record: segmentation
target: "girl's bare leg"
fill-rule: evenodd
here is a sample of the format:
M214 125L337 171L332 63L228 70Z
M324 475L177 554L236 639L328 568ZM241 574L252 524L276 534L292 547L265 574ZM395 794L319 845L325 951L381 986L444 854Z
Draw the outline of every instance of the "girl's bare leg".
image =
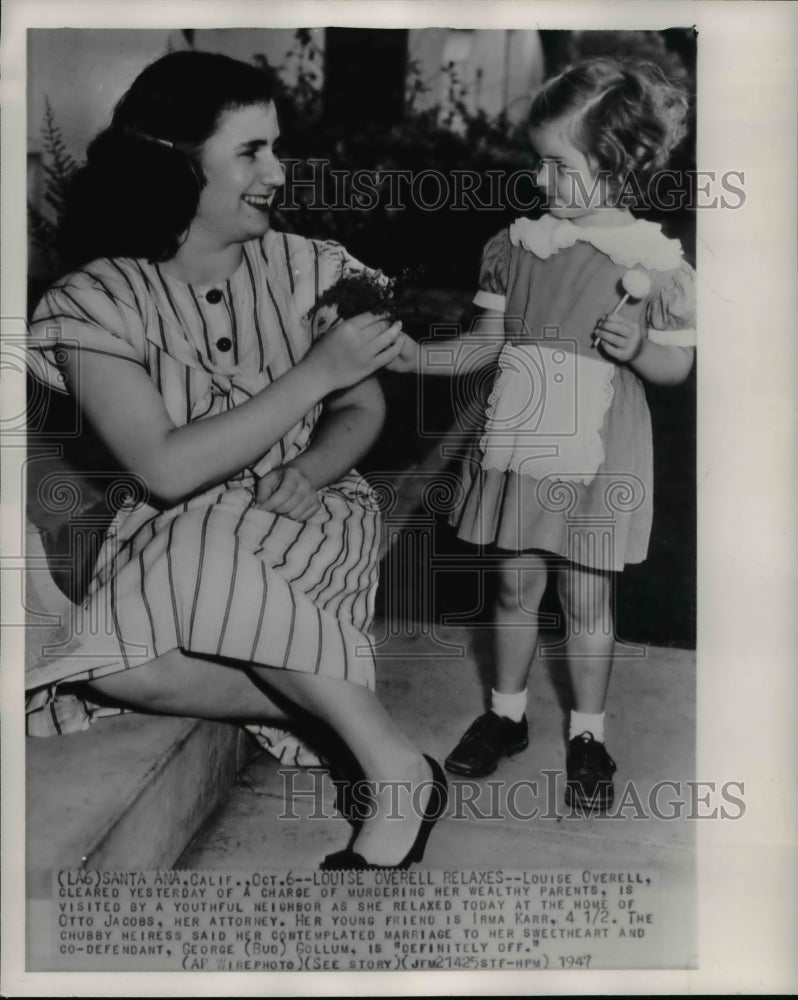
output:
M566 620L568 665L574 695L576 712L598 714L603 713L611 670L614 644L614 631L610 605L611 578L609 573L593 570L572 563L558 571L558 592Z
M495 690L508 695L525 690L538 639L537 612L546 587L547 565L543 556L530 554L506 559L498 573L498 586L495 613Z

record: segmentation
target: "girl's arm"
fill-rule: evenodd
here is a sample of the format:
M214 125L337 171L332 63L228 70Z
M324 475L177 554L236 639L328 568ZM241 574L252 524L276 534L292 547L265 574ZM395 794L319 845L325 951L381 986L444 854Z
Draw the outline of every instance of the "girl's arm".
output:
M388 370L400 372L416 372L429 375L458 376L495 363L504 343L504 313L490 310L482 310L470 327L458 337L445 340L429 340L417 343L405 334L400 335L400 351L398 357L387 365Z
M693 365L694 348L659 344L649 340L642 325L618 313L603 317L597 325L595 332L601 339L601 350L612 359L626 364L641 378L654 384L665 385L677 385L686 379Z
M226 412L178 427L172 422L162 398L143 368L129 360L89 351L70 351L66 369L67 379L89 421L125 469L140 476L154 496L171 505L234 474L255 461L328 394L363 380L398 355L396 339L399 327L366 315L344 322L320 340L296 366L246 402Z
M644 380L661 385L677 385L684 381L692 369L695 352L693 348L657 344L645 338L641 352L629 363L629 367Z
M654 384L665 385L677 385L688 376L694 362L694 352L689 338L669 344L667 335L692 332L695 325L695 271L685 263L666 277L655 297L647 302L644 317L639 320L631 320L619 312L603 317L596 330L601 338L601 348L607 356L626 364L641 378ZM648 328L652 328L652 337L648 337ZM662 340L653 331L661 332Z

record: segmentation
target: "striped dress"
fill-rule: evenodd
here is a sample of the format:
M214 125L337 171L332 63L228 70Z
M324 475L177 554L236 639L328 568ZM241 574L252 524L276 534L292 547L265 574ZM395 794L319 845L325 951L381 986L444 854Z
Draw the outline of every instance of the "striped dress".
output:
M319 404L254 463L229 480L166 510L154 507L135 481L108 531L84 605L75 608L66 645L39 649L26 670L28 733L40 735L86 728L98 714L96 707L58 688L61 683L90 679L134 667L175 648L194 654L335 677L374 687L374 660L369 638L377 579L380 523L374 496L356 471L320 491L321 509L304 523L257 508L254 494L258 477L294 458L308 445L322 408ZM337 244L273 232L244 246L240 267L227 281L214 285L192 286L169 276L160 266L137 259L100 259L59 281L44 297L32 318L31 362L38 376L63 392L62 351L77 350L111 354L143 367L159 390L172 421L179 426L225 412L243 402L284 374L309 350L315 333L306 315L320 294L342 275L363 268ZM278 732L252 726L263 743L273 749ZM296 754L298 743L289 741L276 748L277 755Z

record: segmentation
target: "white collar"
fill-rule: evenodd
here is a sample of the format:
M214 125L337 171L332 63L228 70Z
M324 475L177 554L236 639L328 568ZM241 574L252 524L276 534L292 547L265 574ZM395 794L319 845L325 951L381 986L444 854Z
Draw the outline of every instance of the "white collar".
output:
M509 229L510 242L515 246L520 245L543 260L563 249L571 247L579 240L587 242L609 257L617 264L628 268L640 265L652 270L669 270L679 267L683 261L680 241L663 236L660 225L639 218L628 226L580 227L568 220L559 220L548 214L535 221L522 217L513 222Z

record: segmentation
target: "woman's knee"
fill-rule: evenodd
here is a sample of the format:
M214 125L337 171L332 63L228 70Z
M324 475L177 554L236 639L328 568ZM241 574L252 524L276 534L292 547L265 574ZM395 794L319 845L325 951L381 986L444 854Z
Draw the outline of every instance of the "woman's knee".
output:
M174 704L176 697L179 697L180 675L173 670L174 661L183 655L177 649L139 666L92 680L86 684L87 689L108 701L153 712L168 711Z

